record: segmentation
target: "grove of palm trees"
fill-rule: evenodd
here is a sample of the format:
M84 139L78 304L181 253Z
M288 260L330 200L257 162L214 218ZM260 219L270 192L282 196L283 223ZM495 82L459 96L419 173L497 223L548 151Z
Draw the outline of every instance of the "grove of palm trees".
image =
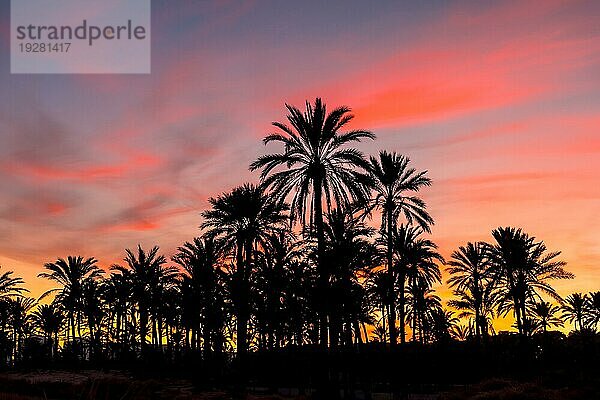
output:
M117 265L103 265L91 254L52 255L40 269L38 278L51 282L53 288L38 298L30 297L27 284L6 264L0 272L0 362L4 370L125 370L147 375L188 377L199 388L228 391L241 396L261 390L272 394L289 387L289 394L322 398L369 398L372 393L393 393L395 398L495 378L579 382L597 373L600 342L600 293L559 293L554 287L555 282L574 278L559 250L546 247L543 239L517 226L489 226L487 241L474 241L469 237L445 260L431 234L435 224L444 224L444 215L432 215L427 207L427 188L436 184L426 171L417 170L400 149L389 148L368 156L359 149L364 142L377 140L374 132L354 128L352 111L346 106L330 109L318 98L301 109L288 104L285 121L272 123L275 131L264 138L266 153L250 164L258 179L211 197L207 210L197 210L198 237L191 237L169 256L158 246L125 248ZM452 292L451 297L438 292L444 282Z

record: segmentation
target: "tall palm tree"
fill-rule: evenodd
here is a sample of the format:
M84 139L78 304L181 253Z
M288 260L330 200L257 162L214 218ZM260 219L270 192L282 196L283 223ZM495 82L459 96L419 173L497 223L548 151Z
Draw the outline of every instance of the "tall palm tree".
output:
M166 313L169 311L167 301L171 297L172 291L176 286L180 276L180 272L177 267L171 266L161 266L153 276L150 282L150 302L151 332L152 342L155 347L162 349L163 343L163 336L165 325L165 321Z
M313 104L306 102L306 108L304 112L293 106L286 104L288 112L287 119L290 125L280 122L272 123L280 131L269 135L264 140L265 145L272 142L281 143L284 147L283 151L260 157L249 166L251 170L261 169L261 179L266 186L271 188L275 196L282 200L291 196L291 220L300 220L303 226L307 226L313 231L317 241L317 258L319 302L320 341L323 346L327 346L328 331L327 326L329 320L324 307L328 300L328 291L327 272L322 262L324 247L324 219L323 204L329 211L334 205L338 208L346 208L355 202L364 203L368 198L370 179L363 171L367 169L368 165L361 152L346 145L366 139L375 139L374 133L363 130L342 131L354 117L347 106L339 107L328 113L325 104L318 97Z
M36 299L28 297L20 296L9 300L9 319L13 337L13 360L17 360L22 354L23 336L29 332L32 324L32 318L30 314L30 311L37 303Z
M437 263L444 263L444 260L437 250L437 245L432 241L421 236L424 231L420 228L401 224L393 234L394 264L394 279L393 283L399 293L399 300L398 304L399 314L399 325L401 342L405 343L406 305L406 290L407 284L416 287L417 281L422 282L428 289L432 284L441 282L441 273ZM380 239L384 244L388 244L385 236Z
M450 301L449 305L460 310L474 313L474 318L475 334L478 339L483 335L487 333L487 319L486 310L489 314L492 308L490 302L492 295L493 283L490 271L490 265L487 256L487 247L485 243L479 242L474 243L470 242L464 246L460 246L458 250L454 251L448 264L450 267L446 270L452 275L448 280L449 287L454 289L454 293L460 299Z
M97 261L94 257L85 259L80 256L68 256L67 259L60 258L56 261L52 263L45 263L44 268L49 271L38 274L38 277L45 278L58 283L62 287L49 290L43 294L41 298L56 292L56 299L66 311L67 315L68 324L71 330L72 341L76 338L76 326L79 337L81 337L81 323L83 284L86 279L94 279L100 276L104 272L96 265Z
M549 328L556 327L563 327L564 324L561 318L557 316L558 311L561 310L559 306L551 304L550 302L543 301L539 301L534 303L531 310L532 314L532 318L539 330L540 328L544 335L546 334Z
M599 291L589 293L588 305L587 310L588 308L587 324L592 328L596 329L600 323L600 291Z
M134 307L133 290L134 283L131 271L127 269L122 269L119 271L113 271L108 278L104 280L104 289L102 293L105 303L109 305L109 320L108 322L109 336L123 351L131 341L132 332L129 330L130 322L134 316L133 307Z
M305 258L297 257L288 261L284 270L282 294L282 323L284 331L284 337L287 343L299 346L308 341L314 343L318 343L318 332L315 332L318 325L315 322L317 318L314 304L316 275L312 263ZM305 244L300 245L300 251L304 253L303 245Z
M24 281L22 278L13 276L13 271L7 271L0 275L0 334L4 340L6 340L6 347L2 346L0 353L4 354L8 356L9 354L10 341L8 337L8 327L11 321L11 310L13 310L13 299L23 293L29 291L23 287ZM14 337L12 341L14 342Z
M90 356L93 357L97 355L99 345L100 345L102 321L105 316L105 305L103 301L103 283L98 279L87 279L83 281L82 290L82 311L86 318L88 326L89 342Z
M198 341L193 339L202 336L202 340L205 354L221 351L223 340L222 336L224 313L224 298L223 279L216 239L210 236L196 238L191 242L187 242L182 246L178 248L178 252L172 259L184 269L181 282L182 310L183 322L192 330L192 344Z
M561 252L548 252L543 240L538 242L520 229L509 227L500 227L491 232L496 243L489 248L489 255L495 280L498 282L499 294L498 311L505 316L511 309L515 316L517 328L521 336L526 335L525 321L528 317L528 304L541 299L538 292L542 292L562 302L561 298L548 281L556 279L571 279L575 276L563 268L567 263L556 259Z
M388 311L390 303L389 297L397 295L396 291L390 293L389 288L394 286L393 282L395 276L390 277L386 270L374 270L369 273L364 283L367 291L368 299L373 308L377 309L381 317L380 324L380 328L377 334L378 339L383 342L387 342L388 333L388 329L386 329L386 320L388 317Z
M365 308L363 303L366 298L366 293L359 287L360 279L366 276L373 268L379 264L379 253L377 247L370 239L374 232L372 228L368 227L350 212L334 209L327 217L324 229L325 233L325 249L323 261L328 265L329 278L332 294L332 301L329 305L330 323L330 344L335 347L342 339L349 345L353 336L360 339L359 321L367 319L364 314Z
M33 320L38 329L42 331L44 336L44 340L47 345L51 343L51 356L55 357L58 350L58 336L64 321L64 314L58 305L54 303L44 304L38 306L36 310L32 314Z
M285 203L277 201L264 192L263 188L249 184L245 184L217 197L208 199L212 208L202 213L204 220L201 227L207 230L206 234L217 238L222 241L224 251L234 253L236 269L234 276L234 303L236 310L237 338L237 352L241 355L248 351L248 323L250 316L249 301L250 297L249 286L253 260L253 254L258 247L265 249L270 247L270 238L274 235L279 235L287 230L286 224L288 207Z
M412 333L412 341L419 341L424 344L430 336L432 331L434 314L442 310L441 299L435 294L435 290L431 289L429 282L421 277L411 281L407 288L406 309L406 316L410 322Z
M255 280L254 297L253 302L256 307L257 332L260 338L260 348L272 349L281 347L286 341L291 342L293 333L297 334L298 340L302 335L297 333L302 329L291 329L286 333L286 324L290 329L289 318L294 318L287 312L286 307L295 307L300 306L294 297L299 288L293 288L291 284L303 285L305 280L295 281L298 265L303 255L303 241L294 242L294 234L285 232L272 237L269 247L266 251L259 253L260 257L256 265L257 269ZM297 321L293 325L302 324L303 311L300 307L295 309Z
M585 319L587 312L588 299L589 299L587 294L573 293L566 298L562 307L564 316L567 322L573 322L574 329L579 331L583 330L586 326Z
M415 195L421 188L431 185L431 180L426 176L427 171L418 172L413 168L408 167L410 160L406 157L393 152L380 151L379 158L371 156L369 163L369 171L373 181L374 196L369 202L368 211L375 209L381 210L381 231L385 233L387 238L386 251L387 272L390 277L389 281L393 282L393 234L399 217L404 215L408 223L416 223L423 229L429 232L434 221L427 211L425 203ZM395 344L397 340L396 321L396 299L393 286L390 286L388 300L390 301L388 319L390 343Z
M155 246L148 252L144 251L139 244L136 253L129 249L126 249L126 256L124 260L127 265L127 267L116 264L111 267L112 270L119 271L124 275L129 275L131 279L133 297L137 305L137 310L139 314L139 327L140 345L142 350L146 349L147 343L149 316L150 310L153 305L152 295L160 279L162 267L166 262L166 258L162 255L158 254L159 250L159 246Z

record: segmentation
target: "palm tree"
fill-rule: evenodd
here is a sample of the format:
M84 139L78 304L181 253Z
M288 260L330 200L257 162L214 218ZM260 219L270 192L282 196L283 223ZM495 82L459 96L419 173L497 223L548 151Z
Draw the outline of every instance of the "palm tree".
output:
M76 335L76 325L79 337L81 337L81 318L82 306L83 284L87 279L94 279L100 276L104 272L96 266L97 261L94 257L85 259L80 256L68 256L66 260L61 258L52 263L45 263L44 268L50 272L42 272L37 276L57 282L62 287L49 290L43 294L41 299L52 293L56 293L56 299L67 312L67 316L68 324L71 330L72 339L74 342Z
M563 268L567 263L556 259L561 252L548 252L543 240L538 242L520 229L509 227L499 227L491 233L497 243L489 247L489 255L494 277L498 284L499 294L498 310L500 314L506 315L511 309L514 313L519 334L523 337L526 333L524 323L527 318L528 305L540 298L538 290L562 302L561 298L548 281L556 279L571 279L575 276Z
M249 184L248 183L218 197L209 199L212 208L202 213L204 220L201 227L207 230L206 234L217 238L222 241L223 250L227 253L231 252L235 253L235 260L236 270L234 274L234 305L236 309L237 337L237 352L241 355L248 351L248 322L250 318L249 302L250 296L249 282L252 270L253 254L258 247L265 249L269 248L271 237L286 232L287 211L288 207L285 203L277 201L264 192L263 188Z
M325 249L323 261L325 262L330 273L328 277L332 293L332 301L329 305L330 323L330 344L335 347L342 339L349 345L354 335L357 339L361 337L359 326L361 321L365 321L369 317L364 313L367 308L363 305L367 295L360 285L360 279L368 274L373 268L379 264L379 253L377 248L369 239L374 234L374 230L368 227L351 213L335 209L327 216L324 229L325 237Z
M180 276L180 272L177 267L171 266L161 266L152 277L153 278L150 282L150 300L151 332L152 342L155 347L162 349L163 343L163 334L165 326L165 319L168 308L167 300L171 298L172 291L176 286Z
M292 259L288 262L284 271L282 294L282 314L284 334L287 343L298 346L303 345L306 341L314 343L318 343L317 320L315 308L315 286L316 278L315 269L310 261L303 257L297 257ZM304 247L305 243L301 243L299 251L304 252Z
M452 329L451 334L452 337L456 340L460 341L464 341L468 340L468 338L472 336L472 329L470 325L463 325L455 324Z
M433 326L433 314L443 309L442 308L440 297L435 294L435 290L431 289L429 282L421 277L419 277L410 282L407 288L406 307L406 316L410 322L412 333L412 341L419 341L424 344L430 336Z
M495 308L497 295L493 288L493 282L488 282L484 288L482 300L478 309L475 300L471 293L466 291L462 292L455 291L454 295L458 297L448 301L448 305L459 311L458 318L468 318L471 322L473 334L479 340L481 335L486 336L494 333L493 322L495 315L494 306ZM479 334L473 322L477 319L474 311L480 309L479 321L480 329Z
M14 352L13 356L13 360L17 360L22 353L23 336L30 331L32 319L29 313L32 308L34 307L37 302L36 299L28 297L19 296L9 300L9 320L13 336L13 348Z
M381 329L377 332L378 341L387 342L388 331L386 328L386 320L389 314L387 311L389 308L390 302L389 297L397 295L396 291L390 294L389 287L394 287L394 285L389 282L395 280L394 276L390 277L386 270L374 270L369 273L364 283L366 288L369 302L372 304L373 308L377 309L381 317L379 326ZM395 325L393 329L397 329Z
M399 310L400 332L401 342L405 343L406 305L406 288L407 284L416 287L417 281L429 288L432 284L441 282L441 273L437 262L443 263L445 259L437 252L437 245L431 240L421 237L423 231L421 228L408 226L402 224L393 232L394 266L394 279L393 284L396 285L399 292L399 302L398 306ZM387 238L384 237L380 240L387 245Z
M259 348L266 348L271 349L281 347L284 343L293 341L292 335L296 335L296 339L300 339L302 328L295 328L303 323L303 310L295 296L299 288L292 288L292 283L302 287L306 282L303 276L297 276L297 270L302 267L298 265L303 255L304 241L293 242L294 236L290 231L272 237L269 247L266 251L257 254L259 257L256 264L257 270L256 274L253 300L256 310L256 322L259 338ZM291 317L298 319L291 324ZM286 310L286 307L291 307L295 310ZM287 311L296 312L295 316ZM302 279L296 281L297 277ZM286 324L288 329L286 333Z
M561 318L556 315L560 309L560 307L549 302L544 301L540 301L534 303L531 310L532 314L532 318L538 328L541 329L544 335L547 333L548 328L555 327L563 327L564 324Z
M56 356L58 349L58 335L62 327L64 320L64 315L58 304L53 303L40 305L32 314L33 320L38 329L42 331L44 336L44 340L47 345L51 344L50 348L52 357Z
M108 278L104 282L104 289L102 292L103 300L109 307L108 334L112 341L120 346L122 351L126 346L130 341L133 332L129 331L130 322L134 314L133 310L134 305L133 292L133 279L131 270L123 269L119 271L113 271Z
M105 315L105 305L102 300L103 296L103 285L101 281L97 279L87 279L83 281L82 290L82 311L86 318L88 323L89 343L90 357L96 356L100 342L102 320Z
M140 344L142 352L146 349L147 343L149 315L150 309L154 305L152 296L155 291L161 276L162 267L166 262L166 258L162 255L158 255L159 247L155 246L148 252L144 251L140 245L138 245L137 254L130 249L126 249L126 256L124 260L128 267L126 267L116 264L111 267L112 270L119 271L124 275L129 275L132 283L132 291L134 300L137 304L137 310L139 314L139 327Z
M434 222L432 217L427 213L425 203L418 197L413 195L423 187L431 185L431 180L426 176L427 171L418 172L413 168L408 167L410 159L394 152L381 151L378 158L371 156L369 163L369 171L373 181L374 197L369 201L368 212L374 209L381 210L381 231L385 233L387 239L386 252L387 272L390 277L389 281L393 282L393 233L396 228L397 221L401 215L404 215L409 224L415 222L422 228L429 233L430 227ZM396 319L396 300L394 289L391 285L388 289L391 294L387 297L390 302L388 306L389 310L388 320L390 342L393 346L397 342ZM404 336L402 336L402 342L404 342Z
M566 298L562 307L564 316L566 321L574 323L574 330L582 331L586 326L585 321L585 317L588 311L587 307L589 299L587 294L573 293Z
M479 242L473 243L469 242L452 253L451 260L447 262L450 267L446 270L452 275L448 280L449 287L454 289L454 294L459 297L459 300L451 300L449 303L450 306L463 311L463 316L472 312L474 315L475 334L478 340L482 335L487 334L487 322L488 314L492 311L491 302L493 285L490 272L490 265L487 256L487 247L485 243Z
M184 272L181 280L182 312L183 323L190 328L192 335L192 346L202 337L205 356L212 351L218 352L222 350L223 339L222 335L224 315L224 300L223 277L217 249L217 243L212 236L194 238L192 242L187 242L182 246L178 248L178 252L172 259L183 268Z
M0 275L0 301L20 294L24 292L29 292L26 288L20 286L24 284L24 280L20 277L13 277L13 271L8 271ZM0 265L0 269L2 268Z
M24 284L23 278L13 276L13 271L8 271L0 275L0 335L1 333L0 339L5 339L6 347L2 346L0 353L5 354L7 357L10 353L10 341L8 337L8 330L7 328L11 321L11 310L13 310L13 299L23 293L29 291L25 288L20 286ZM14 344L14 337L12 341ZM14 352L14 347L12 349Z
M588 306L587 305L588 312L587 323L590 328L596 329L600 323L600 291L599 291L589 293Z
M440 307L438 308L434 308L430 314L431 324L431 335L433 339L439 343L444 343L450 340L456 331L459 319L453 311L445 310Z
M324 247L324 219L323 204L330 211L335 203L336 208L346 208L354 203L364 203L368 197L369 176L361 171L367 169L368 165L361 152L346 145L366 139L375 139L374 135L370 132L363 130L342 131L353 118L348 107L339 107L328 113L325 104L318 97L313 104L306 102L306 111L302 112L296 107L286 104L289 125L279 122L272 123L280 131L269 135L264 139L264 143L278 142L284 145L283 152L261 156L249 166L251 170L261 169L261 179L266 186L271 188L275 196L282 201L291 195L291 208L290 219L295 220L299 219L304 227L309 226L317 241L317 258L319 302L320 338L321 345L327 347L328 329L328 317L324 307L329 302L328 291L327 272L322 262Z

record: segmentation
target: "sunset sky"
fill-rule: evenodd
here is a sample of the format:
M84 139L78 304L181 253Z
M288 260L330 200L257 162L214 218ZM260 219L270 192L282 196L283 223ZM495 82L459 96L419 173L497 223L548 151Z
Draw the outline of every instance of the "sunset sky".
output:
M367 155L385 149L408 155L418 169L427 169L435 184L421 193L436 221L432 234L445 256L466 241L491 240L490 231L497 226L517 226L546 243L551 250L560 250L576 280L555 283L561 294L600 289L600 3L556 1L512 2L409 2L325 1L152 1L152 73L148 75L10 75L8 1L0 2L0 266L23 276L35 297L51 285L36 277L45 262L72 254L97 257L104 268L123 257L125 247L158 245L170 255L179 244L199 234L200 212L207 207L207 199L246 181L256 182L259 174L248 172L249 163L267 151L259 140L271 131L270 122L285 118L284 102L303 106L304 100L322 97L329 106L349 105L357 117L352 126L373 130L379 138L360 147Z

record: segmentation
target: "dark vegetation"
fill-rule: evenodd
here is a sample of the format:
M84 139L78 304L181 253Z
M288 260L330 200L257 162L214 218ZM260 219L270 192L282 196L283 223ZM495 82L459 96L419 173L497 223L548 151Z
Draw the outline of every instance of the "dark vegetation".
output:
M260 171L260 185L245 184L209 200L211 207L202 213L201 234L180 247L169 260L157 248L126 250L123 263L103 270L94 258L71 256L46 263L40 277L54 282L56 287L37 299L28 297L24 282L9 271L0 276L0 360L5 369L98 369L127 371L140 379L188 379L197 390L230 389L239 394L250 388L274 392L286 387L299 396L313 394L322 398L364 396L378 392L446 394L447 398L468 398L480 381L526 390L530 381L551 391L553 386L582 388L571 395L596 393L599 354L600 292L562 297L551 287L552 280L573 278L556 252L547 249L544 242L515 227L494 228L489 242L468 242L445 261L428 235L434 222L419 194L432 183L426 171L415 170L407 157L383 150L377 156L365 157L353 144L376 138L370 131L345 129L353 117L344 106L328 112L319 98L303 112L289 105L287 123L273 123L277 130L263 141L282 146L252 163L250 169ZM442 281L441 268L446 268L454 295L444 303L433 287ZM492 323L496 317L514 315L514 332L496 332ZM0 381L7 388L16 381L4 377ZM87 398L112 398L118 395L96 394ZM572 327L568 336L555 329ZM454 386L466 385L459 394ZM131 389L126 379L122 390Z

